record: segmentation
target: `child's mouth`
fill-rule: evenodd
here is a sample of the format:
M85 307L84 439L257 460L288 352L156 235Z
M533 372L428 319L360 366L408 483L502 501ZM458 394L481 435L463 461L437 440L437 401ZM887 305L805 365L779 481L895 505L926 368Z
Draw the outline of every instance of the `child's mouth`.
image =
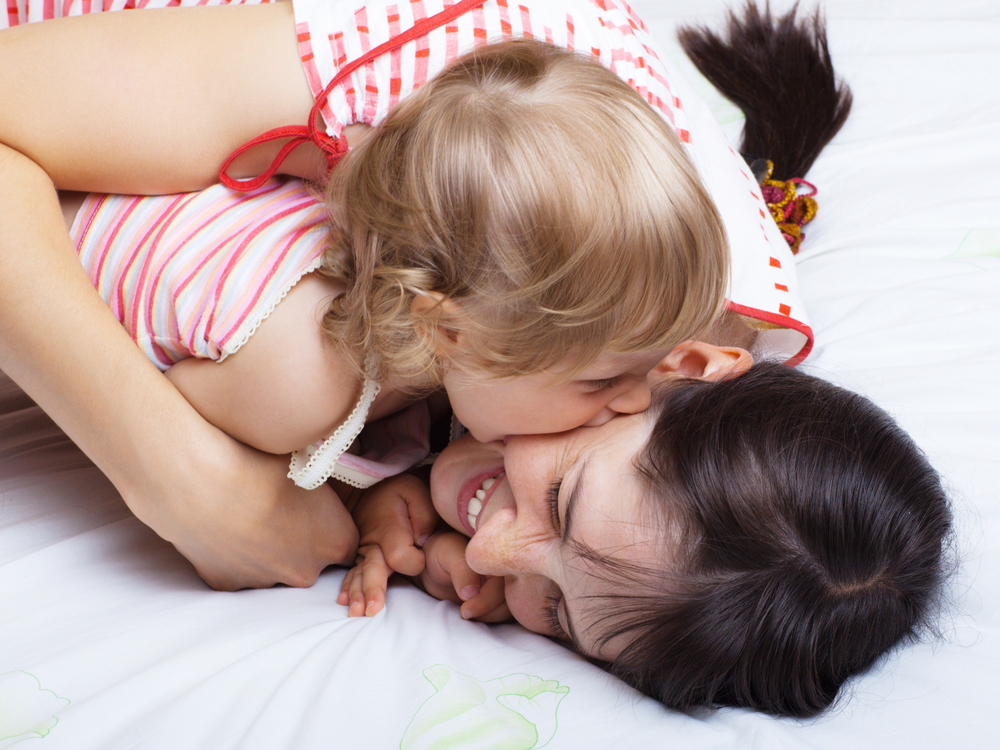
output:
M504 477L504 468L502 465L472 478L463 486L458 499L458 517L470 536L476 532L480 515L496 487Z

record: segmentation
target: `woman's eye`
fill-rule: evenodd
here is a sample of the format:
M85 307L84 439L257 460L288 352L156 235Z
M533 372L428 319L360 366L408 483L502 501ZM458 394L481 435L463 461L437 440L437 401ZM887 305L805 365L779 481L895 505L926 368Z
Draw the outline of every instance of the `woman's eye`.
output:
M569 637L559 622L558 608L563 596L546 596L546 602L544 606L544 618L552 636L561 640L569 640Z
M559 495L562 483L562 479L556 479L550 485L546 497L552 519L553 527L557 530L561 528L560 523L558 509Z
M623 379L622 374L614 377L605 379L586 381L588 392L592 393L596 393L614 388L621 383Z

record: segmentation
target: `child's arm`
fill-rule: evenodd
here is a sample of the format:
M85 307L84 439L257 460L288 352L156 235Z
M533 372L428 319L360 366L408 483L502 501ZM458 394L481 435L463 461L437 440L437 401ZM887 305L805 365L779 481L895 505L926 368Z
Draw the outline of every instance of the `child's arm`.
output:
M167 371L167 376L201 415L228 434L257 449L276 454L288 454L329 436L352 412L361 391L361 383L344 354L330 347L321 327L321 317L335 296L343 291L342 284L313 272L300 280L238 351L220 362L193 358L181 361Z

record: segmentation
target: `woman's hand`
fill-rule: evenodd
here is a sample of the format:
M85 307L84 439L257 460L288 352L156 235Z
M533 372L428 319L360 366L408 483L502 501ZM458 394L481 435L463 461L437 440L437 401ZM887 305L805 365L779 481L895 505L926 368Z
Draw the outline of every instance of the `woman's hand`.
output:
M174 512L159 513L153 528L172 543L193 564L199 574L211 587L222 590L266 587L279 583L297 587L310 587L327 565L350 565L357 558L358 530L336 492L327 483L312 491L299 488L287 478L288 458L259 453L233 441L222 448L231 454L224 464L228 470L200 480L188 475L184 487L172 482L167 495L156 505ZM133 502L149 505L149 494ZM222 434L223 443L231 440Z

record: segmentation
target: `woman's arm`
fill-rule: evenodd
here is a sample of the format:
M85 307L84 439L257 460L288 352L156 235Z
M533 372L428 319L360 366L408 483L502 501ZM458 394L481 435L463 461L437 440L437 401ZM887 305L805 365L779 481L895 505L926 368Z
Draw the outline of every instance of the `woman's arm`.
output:
M278 10L238 8L150 11L171 28L162 38L187 51L157 56L131 46L144 37L154 48L163 44L143 11L51 22L0 32L0 143L0 178L0 367L43 407L113 481L134 513L180 550L212 586L229 589L285 583L309 586L325 565L353 561L358 535L345 509L327 486L308 493L287 481L285 460L249 450L207 423L151 364L132 342L85 277L64 227L52 181L68 187L158 191L208 184L226 153L247 133L306 116L282 97L279 77L258 69L274 44L294 59L295 35L287 5ZM241 65L229 66L186 98L180 86L212 70L203 47L213 39L240 53ZM127 17L146 29L136 37L120 32ZM288 85L308 96L298 68ZM130 110L135 101L155 101L153 109ZM253 89L261 95L248 102L240 97ZM213 111L199 118L200 107ZM107 28L91 24L107 20Z
M257 6L198 7L96 14L16 27L0 33L0 142L18 150L43 167L59 188L137 194L171 193L199 189L218 181L218 167L235 148L264 131L278 126L306 123L313 102L299 58L291 3L277 3ZM315 148L308 144L293 152L294 160L283 167L287 173L321 177L324 162ZM237 176L260 173L281 144L275 143L255 149L233 170Z

